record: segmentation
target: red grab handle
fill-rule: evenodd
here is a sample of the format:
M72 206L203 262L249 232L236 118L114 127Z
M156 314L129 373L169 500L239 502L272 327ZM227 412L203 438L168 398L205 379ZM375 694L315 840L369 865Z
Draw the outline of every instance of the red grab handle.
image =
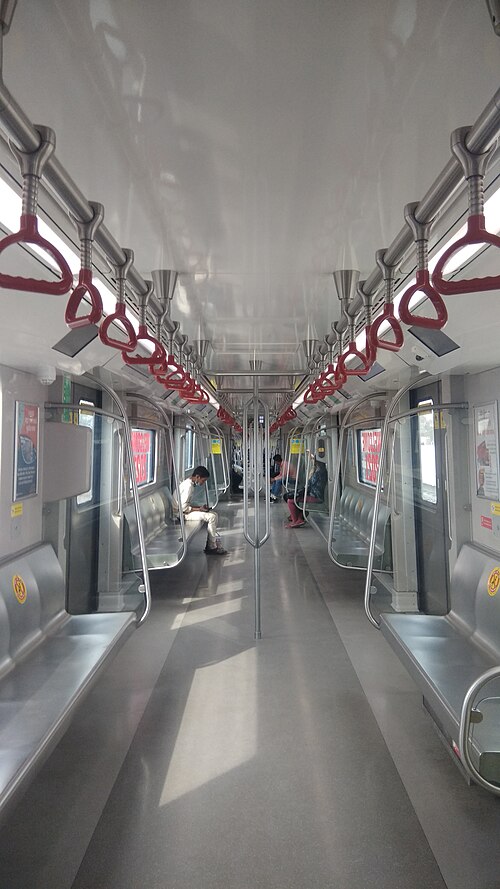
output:
M100 339L105 344L124 351L132 351L136 346L136 336L135 331L131 322L127 317L125 311L125 303L116 303L115 312L107 316L102 323L99 330ZM120 340L113 337L108 334L108 330L115 321L118 326L125 333L127 340Z
M316 404L320 400L318 396L314 393L311 386L309 386L305 393L304 398L304 403L309 404Z
M365 354L357 349L355 341L351 341L346 352L339 357L338 364L339 372L345 377L353 375L363 376L369 373L373 363L373 360L369 343L367 343L367 348ZM346 368L346 360L351 356L356 357L361 361L361 365L354 368Z
M401 299L398 310L400 319L403 323L409 326L413 325L429 329L442 329L448 320L448 313L444 302L441 296L435 288L430 284L430 277L428 269L417 269L416 276L416 283L408 288L404 293ZM409 308L409 304L414 294L420 292L428 298L437 314L433 317L414 315Z
M395 317L394 312L394 307L392 303L385 303L381 314L372 324L369 334L370 342L372 349L376 350L380 348L390 351L397 352L402 346L404 342L404 336L403 331L399 322ZM387 340L379 336L379 329L386 320L388 322L394 335L394 340Z
M68 264L60 252L47 240L38 233L37 215L22 215L20 221L20 228L18 232L7 236L0 241L0 253L4 252L8 247L14 244L31 244L43 250L55 261L61 275L60 280L54 281L16 276L0 273L0 287L19 290L25 292L33 292L54 295L63 295L69 291L73 283L73 276Z
M125 363L132 366L137 365L145 365L151 367L155 364L161 364L166 358L166 353L162 344L148 333L148 329L146 324L140 324L136 340L136 347L142 341L146 341L151 342L154 346L154 350L152 354L148 356L134 355L127 354L128 350L123 350L122 357Z
M92 270L87 268L81 268L79 275L79 282L73 291L67 303L65 314L65 322L72 329L78 328L92 324L97 324L100 320L102 316L102 301L100 293L98 289L92 282ZM90 296L91 308L87 314L81 315L77 314L78 310L86 295Z
M432 283L439 292L445 295L452 295L473 292L482 292L500 288L500 275L450 281L443 278L444 269L451 256L465 247L475 244L485 244L500 247L500 237L491 233L486 230L484 213L468 216L467 225L467 231L465 235L450 245L440 258L434 270L432 277Z

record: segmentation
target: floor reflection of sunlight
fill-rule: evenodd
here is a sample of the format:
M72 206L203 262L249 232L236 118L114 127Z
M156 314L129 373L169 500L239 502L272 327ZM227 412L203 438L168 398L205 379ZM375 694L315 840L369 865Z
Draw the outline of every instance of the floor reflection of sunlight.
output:
M171 626L171 629L178 629L182 626L183 628L241 611L244 597L241 597L227 601L216 601L210 596L205 600L201 599L201 601L206 601L207 604L202 607L195 610L189 610L176 616Z
M251 648L235 656L199 669L195 673L160 799L159 806L164 806L197 789L250 760L256 754L256 649Z

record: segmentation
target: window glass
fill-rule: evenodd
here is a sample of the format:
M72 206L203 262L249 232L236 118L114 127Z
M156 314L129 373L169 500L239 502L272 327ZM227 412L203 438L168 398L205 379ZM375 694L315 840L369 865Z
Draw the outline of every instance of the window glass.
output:
M89 490L81 494L77 495L76 500L78 507L91 502L93 498L94 476L94 448L95 424L96 414L92 411L86 411L83 409L78 411L78 422L80 426L84 426L90 428L92 437L91 452L91 462L90 485ZM80 399L79 405L86 405L92 407L96 406L92 402Z
M357 429L358 481L363 484L375 487L377 482L377 476L379 465L382 433L380 428L373 428L369 429Z
M435 445L434 422L434 412L430 410L418 414L418 449L420 489L420 497L422 501L433 504L437 504L436 461ZM428 399L423 401L419 402L418 407L433 404L432 399Z
M154 469L155 433L153 430L133 428L131 432L133 458L135 471L136 482L138 487L152 483L154 480Z

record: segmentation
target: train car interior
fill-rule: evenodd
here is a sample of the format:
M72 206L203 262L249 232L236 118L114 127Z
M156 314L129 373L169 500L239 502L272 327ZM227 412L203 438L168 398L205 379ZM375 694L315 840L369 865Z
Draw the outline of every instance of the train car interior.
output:
M496 0L183 0L0 0L0 825L0 889L500 889L500 3Z

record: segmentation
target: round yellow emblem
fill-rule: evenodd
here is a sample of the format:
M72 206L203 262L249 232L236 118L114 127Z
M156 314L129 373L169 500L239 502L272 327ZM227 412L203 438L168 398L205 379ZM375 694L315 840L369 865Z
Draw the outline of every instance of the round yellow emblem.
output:
M500 567L495 567L490 573L488 579L487 587L488 591L488 595L491 597L495 596L500 586Z
M14 575L12 579L12 585L15 596L19 603L22 604L26 601L27 595L27 590L26 585L24 581L20 575Z

